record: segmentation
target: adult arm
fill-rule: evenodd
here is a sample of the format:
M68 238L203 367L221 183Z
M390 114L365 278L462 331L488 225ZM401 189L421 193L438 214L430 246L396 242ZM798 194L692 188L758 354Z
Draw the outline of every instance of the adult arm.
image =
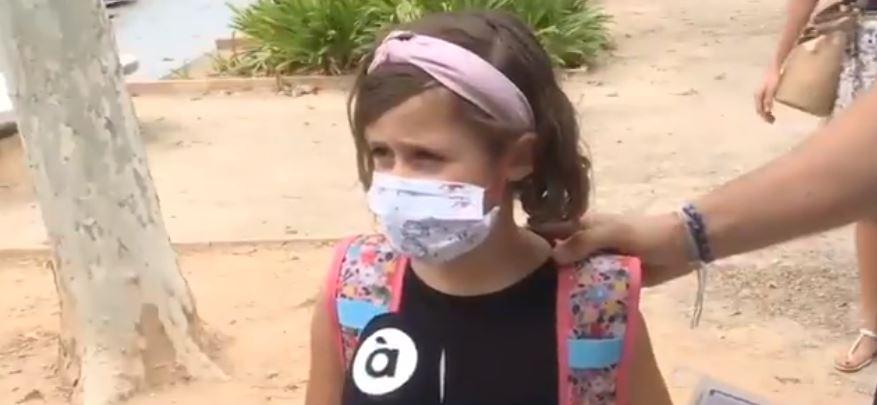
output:
M841 114L788 154L747 175L741 177L696 200L695 204L705 218L708 237L715 256L719 258L758 249L780 242L841 226L859 219L877 216L877 87L863 95L845 112ZM556 260L566 262L587 256L597 250L611 248L642 257L646 266L647 284L655 284L689 273L685 228L674 213L650 217L594 217L585 219L577 232L556 246ZM574 232L569 226L555 225L536 230L548 236L562 239Z
M769 63L763 80L755 95L755 102L756 112L768 122L774 122L774 117L772 113L774 98L778 87L781 69L786 59L796 43L798 38L808 22L819 0L788 0L787 7L787 17L775 51Z
M801 236L838 227L877 214L877 87L867 93L848 111L818 131L802 145L763 168L734 181L696 201L697 206L709 221L709 235L716 255L722 257L757 249Z
M772 60L770 62L771 67L779 71L796 43L798 38L809 21L819 0L788 0L787 7L787 15L785 23Z

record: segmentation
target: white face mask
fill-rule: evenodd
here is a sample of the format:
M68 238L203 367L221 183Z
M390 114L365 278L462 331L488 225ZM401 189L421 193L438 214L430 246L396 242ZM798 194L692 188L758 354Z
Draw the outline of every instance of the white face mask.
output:
M498 217L499 207L494 207L489 213L484 212L484 189L474 185L440 181L407 179L379 173L375 173L368 197L370 210L379 218L383 232L397 251L415 259L432 262L448 262L469 252L484 242L489 235Z

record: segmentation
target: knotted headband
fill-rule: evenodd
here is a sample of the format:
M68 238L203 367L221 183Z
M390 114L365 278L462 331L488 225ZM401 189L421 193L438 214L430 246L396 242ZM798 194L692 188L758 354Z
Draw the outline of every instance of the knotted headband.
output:
M535 127L532 109L526 97L517 86L500 71L476 54L456 44L437 38L405 31L395 31L390 33L376 50L374 58L367 71L370 73L382 64L389 63L401 63L410 64L419 68L454 93L474 104L490 116L515 128L530 130Z

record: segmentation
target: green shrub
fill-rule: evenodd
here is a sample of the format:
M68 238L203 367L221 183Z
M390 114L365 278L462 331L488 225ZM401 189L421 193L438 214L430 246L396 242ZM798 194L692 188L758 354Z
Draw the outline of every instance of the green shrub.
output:
M349 0L259 0L252 5L243 9L233 8L234 18L232 27L255 39L260 45L256 48L237 56L236 68L241 72L250 71L255 74L278 74L308 71L316 71L329 74L345 73L355 67L365 48L370 45L376 31L386 23L388 18L388 8L377 1Z
M217 63L226 74L267 75L298 73L342 74L352 71L372 45L378 33L389 26L414 20L428 13L440 11L457 11L475 9L499 9L514 13L530 24L556 64L561 67L576 68L591 62L610 43L607 28L609 17L586 0L258 0L254 5L241 9L233 7L234 17L233 28L255 39L260 46Z

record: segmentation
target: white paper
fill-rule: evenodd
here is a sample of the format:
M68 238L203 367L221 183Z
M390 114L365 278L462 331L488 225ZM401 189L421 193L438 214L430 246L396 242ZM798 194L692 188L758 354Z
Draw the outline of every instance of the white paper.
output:
M726 385L707 378L701 382L694 396L694 400L693 405L771 405L762 399L750 393Z

